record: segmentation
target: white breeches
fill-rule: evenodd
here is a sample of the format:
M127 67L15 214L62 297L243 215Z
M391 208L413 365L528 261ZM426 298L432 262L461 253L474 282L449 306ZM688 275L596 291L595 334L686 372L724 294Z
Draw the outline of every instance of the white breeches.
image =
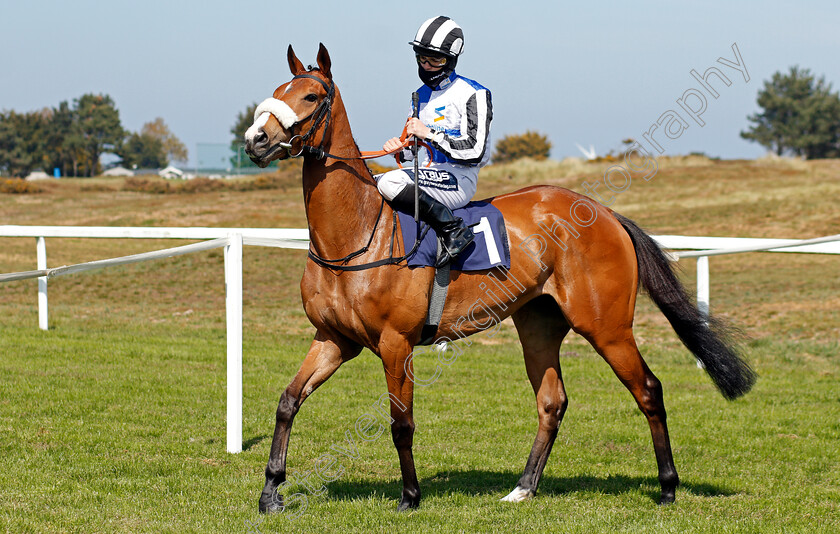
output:
M419 167L419 184L422 190L451 209L459 208L467 204L476 193L478 172L478 167L455 165L444 163L436 163L429 167ZM396 169L376 176L377 186L381 194L388 200L392 200L407 186L414 188L413 169Z

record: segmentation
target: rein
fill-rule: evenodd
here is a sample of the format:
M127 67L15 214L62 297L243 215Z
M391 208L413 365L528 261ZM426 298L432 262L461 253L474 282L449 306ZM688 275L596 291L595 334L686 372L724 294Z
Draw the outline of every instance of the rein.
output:
M321 123L326 119L324 127L325 133L329 126L331 115L331 109L335 86L331 79L329 84L322 79L311 74L300 74L293 77L293 79L305 78L312 79L320 83L327 93L326 96L313 113L302 119L305 120L317 114L315 120L307 133L303 135L298 134L293 136L288 142L280 142L276 145L288 150L289 157L296 158L302 156L304 152L319 160L327 158L345 161L374 159L388 155L394 154L398 164L401 168L398 152L410 146L410 142L407 137L407 124L400 136L401 146L391 151L382 150L372 151L361 151L361 156L343 157L331 154L323 150L323 146L326 136L322 140L321 144L317 147L305 143L316 132ZM432 149L424 140L417 143L432 153ZM297 121L293 126L303 121Z
M324 151L323 147L332 114L331 109L335 86L331 79L329 84L320 78L311 74L297 74L292 79L306 78L316 80L328 93L313 113L292 125L290 129L314 115L315 119L306 134L296 134L287 142L281 142L277 145L287 150L291 158L301 157L305 152L319 160L326 158L345 161L373 159L394 153L398 164L401 168L398 152L410 145L407 134L407 123L400 136L401 146L392 151L381 150L361 152L360 156L346 157L337 156ZM310 249L307 256L322 267L342 271L359 271L386 265L397 264L414 255L429 229L428 225L421 235L419 219L417 222L418 228L416 240L411 250L402 257L394 257L394 241L397 224L396 212L394 212L394 219L389 257L364 264L348 266L343 264L367 252L374 239L384 208L385 201L383 197L370 237L364 247L340 259L326 259ZM315 147L306 143L324 122L324 134L320 145ZM418 144L424 146L431 154L432 148L425 142L418 140Z
M396 232L396 212L394 212L394 219L391 237L390 256L386 258L358 265L354 265L350 266L342 264L368 251L374 237L383 212L385 200L383 197L375 223L369 239L366 245L360 249L340 259L327 259L320 256L310 249L307 256L317 264L323 267L340 271L359 271L386 265L398 264L415 254L422 240L430 229L427 225L421 234L418 221L418 230L414 245L411 250L401 257L393 257L394 244L394 240Z

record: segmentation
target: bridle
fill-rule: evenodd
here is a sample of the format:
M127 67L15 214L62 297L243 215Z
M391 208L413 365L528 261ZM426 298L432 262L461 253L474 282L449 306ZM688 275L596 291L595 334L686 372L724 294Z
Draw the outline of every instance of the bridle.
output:
M306 78L314 80L321 84L327 94L311 114L297 121L288 128L291 132L295 126L315 116L311 126L305 134L295 134L286 142L279 142L275 145L286 149L290 157L297 158L306 152L318 159L322 159L330 154L324 152L323 147L326 137L326 132L329 127L331 116L331 110L335 89L334 82L330 79L328 84L320 78L311 74L299 74L294 76L292 80ZM324 133L321 143L317 148L306 143L318 129L322 122L324 122Z

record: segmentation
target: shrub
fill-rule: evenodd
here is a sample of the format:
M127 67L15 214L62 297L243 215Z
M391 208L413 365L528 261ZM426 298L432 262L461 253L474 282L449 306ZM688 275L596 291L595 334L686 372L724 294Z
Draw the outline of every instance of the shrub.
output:
M215 191L225 189L229 189L223 181L219 180L215 180L205 177L197 177L178 184L173 188L175 192L184 193L197 193Z
M548 158L551 148L551 144L547 136L531 131L527 131L523 134L516 134L508 135L500 139L496 144L496 149L492 157L493 163L501 163L508 162L527 157L537 160L543 160Z
M169 181L157 178L127 177L123 183L122 190L132 192L158 194L180 194L203 193L217 191L231 191L242 192L260 190L280 189L284 190L288 187L299 183L299 177L292 173L282 173L262 174L255 177L250 177L231 179L212 179L205 177L197 177L189 180L179 181Z
M155 180L133 177L129 177L125 179L123 190L127 191L160 194L171 192L170 184L161 180Z
M21 179L0 179L0 193L13 194L25 194L38 193L42 192L42 188L34 183Z

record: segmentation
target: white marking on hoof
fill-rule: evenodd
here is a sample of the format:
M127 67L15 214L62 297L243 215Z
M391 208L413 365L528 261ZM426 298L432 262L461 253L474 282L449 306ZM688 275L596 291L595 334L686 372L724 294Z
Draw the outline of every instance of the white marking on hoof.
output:
M522 488L517 486L512 492L505 497L500 500L503 502L521 502L534 496L534 492Z

